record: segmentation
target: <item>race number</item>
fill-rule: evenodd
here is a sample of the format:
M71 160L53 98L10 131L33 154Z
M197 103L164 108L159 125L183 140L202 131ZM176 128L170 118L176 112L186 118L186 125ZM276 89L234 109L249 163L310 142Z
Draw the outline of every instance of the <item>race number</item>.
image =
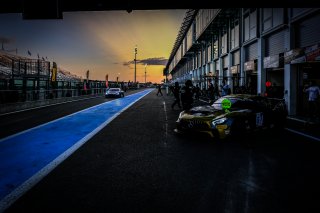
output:
M260 113L256 113L256 126L259 127L263 125L263 114L261 111Z

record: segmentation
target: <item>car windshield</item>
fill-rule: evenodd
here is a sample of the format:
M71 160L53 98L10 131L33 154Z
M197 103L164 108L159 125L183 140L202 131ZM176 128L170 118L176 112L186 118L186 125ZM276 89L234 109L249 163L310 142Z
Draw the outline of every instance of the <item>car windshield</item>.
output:
M109 89L109 91L111 91L116 92L121 90L118 88L112 88L114 89Z

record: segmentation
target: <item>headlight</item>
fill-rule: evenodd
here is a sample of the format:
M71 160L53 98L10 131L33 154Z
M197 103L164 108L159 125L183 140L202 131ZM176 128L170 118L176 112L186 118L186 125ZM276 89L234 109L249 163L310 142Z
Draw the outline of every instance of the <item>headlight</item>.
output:
M184 113L184 111L180 112L180 113L178 117L177 122L180 122L181 118Z
M227 121L227 118L219 118L221 119L214 120L212 121L212 125L215 126L223 123Z
M181 118L183 116L184 112L185 111L183 111L179 113L179 118Z

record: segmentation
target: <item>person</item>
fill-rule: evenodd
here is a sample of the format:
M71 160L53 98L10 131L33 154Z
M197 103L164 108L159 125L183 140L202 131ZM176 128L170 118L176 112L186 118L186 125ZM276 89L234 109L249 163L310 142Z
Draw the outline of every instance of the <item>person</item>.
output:
M158 90L156 95L158 96L160 94L162 97L163 95L161 89L161 84L158 84L157 88L158 86Z
M214 100L215 99L214 96L214 87L212 83L210 83L208 88L207 91L208 96L209 100Z
M228 84L224 83L226 82L224 80L221 86L221 96L225 96L229 94L231 94L231 90Z
M220 96L219 89L217 81L215 81L214 86L214 96L215 100L219 98Z
M273 98L283 98L283 94L284 95L282 91L284 91L280 88L282 87L277 86L277 84L276 83L272 83L272 86L268 87L267 90L267 96Z
M192 108L193 100L193 87L192 82L191 80L187 80L185 83L185 85L182 89L181 94L181 99L183 110L188 110Z
M197 83L195 88L194 86L194 91L193 92L195 95L195 99L198 100L199 100L200 96L200 88L198 84Z
M319 110L318 101L320 94L320 90L319 86L315 85L313 81L310 81L309 83L309 87L308 85L305 85L303 92L308 93L308 103L309 115L310 119L316 118L314 119L319 119Z
M174 96L175 99L171 106L172 109L174 109L174 105L175 107L176 103L181 110L180 97L180 87L178 82L175 82L175 86L172 88L172 92Z
M173 95L174 86L170 85L169 88L169 90L167 95L170 96L172 93Z

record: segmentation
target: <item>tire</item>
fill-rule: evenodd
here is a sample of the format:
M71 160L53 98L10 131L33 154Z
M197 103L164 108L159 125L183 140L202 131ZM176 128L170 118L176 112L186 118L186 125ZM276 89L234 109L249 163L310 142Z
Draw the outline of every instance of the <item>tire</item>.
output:
M222 141L221 137L220 136L218 131L217 130L213 130L215 131L212 131L212 133L214 136L213 140L215 141L213 142L221 143Z
M238 140L242 141L246 139L246 138L250 133L251 130L252 132L252 125L250 122L250 120L247 121L250 123L246 124L245 121L245 119L243 118L239 118L234 120L231 126L230 133L230 139L238 141ZM246 126L250 126L250 127L249 131L246 127Z

